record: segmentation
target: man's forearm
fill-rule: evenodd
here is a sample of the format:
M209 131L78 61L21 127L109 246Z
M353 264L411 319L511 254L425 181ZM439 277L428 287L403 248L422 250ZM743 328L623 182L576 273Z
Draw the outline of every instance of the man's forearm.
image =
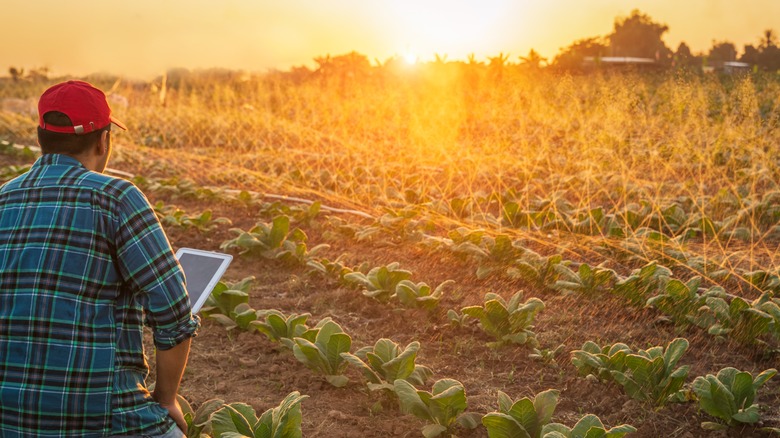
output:
M173 403L175 401L181 379L186 365L190 347L191 339L190 337L172 348L167 350L156 350L156 382L153 397L158 403L165 404Z

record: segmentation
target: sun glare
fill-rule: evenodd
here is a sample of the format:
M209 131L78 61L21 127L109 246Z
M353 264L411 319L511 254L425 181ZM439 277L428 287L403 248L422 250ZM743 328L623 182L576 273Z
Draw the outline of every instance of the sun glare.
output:
M411 52L406 52L403 56L404 61L409 65L413 65L417 64L418 60L418 56L415 54Z

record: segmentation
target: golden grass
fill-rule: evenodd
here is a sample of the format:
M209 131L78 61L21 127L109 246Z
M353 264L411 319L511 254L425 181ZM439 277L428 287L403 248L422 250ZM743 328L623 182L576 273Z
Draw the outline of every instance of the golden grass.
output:
M525 209L533 209L542 200L551 200L551 212L563 208L584 211L600 206L613 212L646 202L657 214L674 202L690 204L691 212L705 213L714 220L726 220L740 208L778 189L778 129L780 81L770 76L724 78L673 73L659 75L605 74L570 76L509 70L498 79L483 68L454 63L419 65L417 71L394 75L375 67L368 75L315 76L299 82L279 74L227 80L195 75L166 90L164 106L150 84L121 83L115 91L127 97L131 105L114 110L132 129L116 138L123 158L146 174L189 177L203 183L317 198L380 215L383 207L458 199L473 199L475 211L500 216L500 203L511 198ZM727 239L700 239L693 243L675 242L668 244L732 268L773 269L778 265L778 241L768 233L772 224L757 224L755 214L745 224L756 232L748 244ZM522 232L526 236L555 247L580 247L588 255L596 245L619 246L619 239ZM3 117L0 127L16 138L29 138L35 130L20 126L18 118ZM19 88L19 98L40 93L48 84ZM737 206L717 208L716 199L736 199ZM647 259L658 257L658 250L642 241ZM446 223L462 224L464 220L450 217Z

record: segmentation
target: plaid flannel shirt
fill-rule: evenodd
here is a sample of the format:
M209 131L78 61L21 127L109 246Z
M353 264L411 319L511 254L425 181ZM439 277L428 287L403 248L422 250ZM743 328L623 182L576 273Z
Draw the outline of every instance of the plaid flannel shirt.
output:
M89 171L72 157L48 153L37 160L28 172L0 187L0 437L60 437L69 436L98 437L117 434L155 435L165 433L174 426L165 409L153 400L144 382L149 372L142 345L144 319L152 328L156 347L165 350L194 335L200 323L191 313L182 270L147 199L131 182Z

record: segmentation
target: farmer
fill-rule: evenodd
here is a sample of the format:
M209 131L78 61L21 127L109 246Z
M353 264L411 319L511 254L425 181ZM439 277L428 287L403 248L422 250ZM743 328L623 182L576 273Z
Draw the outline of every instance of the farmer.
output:
M111 124L126 131L126 126L112 117L104 93L86 82L70 81L48 88L39 99L38 141L43 153L28 172L0 187L0 437L96 437L115 436L182 437L186 424L176 397L189 352L190 340L200 323L192 316L182 271L149 202L132 183L103 174L111 151ZM151 326L156 350L156 382L153 394L148 391L145 382L148 372L143 345L142 323Z

